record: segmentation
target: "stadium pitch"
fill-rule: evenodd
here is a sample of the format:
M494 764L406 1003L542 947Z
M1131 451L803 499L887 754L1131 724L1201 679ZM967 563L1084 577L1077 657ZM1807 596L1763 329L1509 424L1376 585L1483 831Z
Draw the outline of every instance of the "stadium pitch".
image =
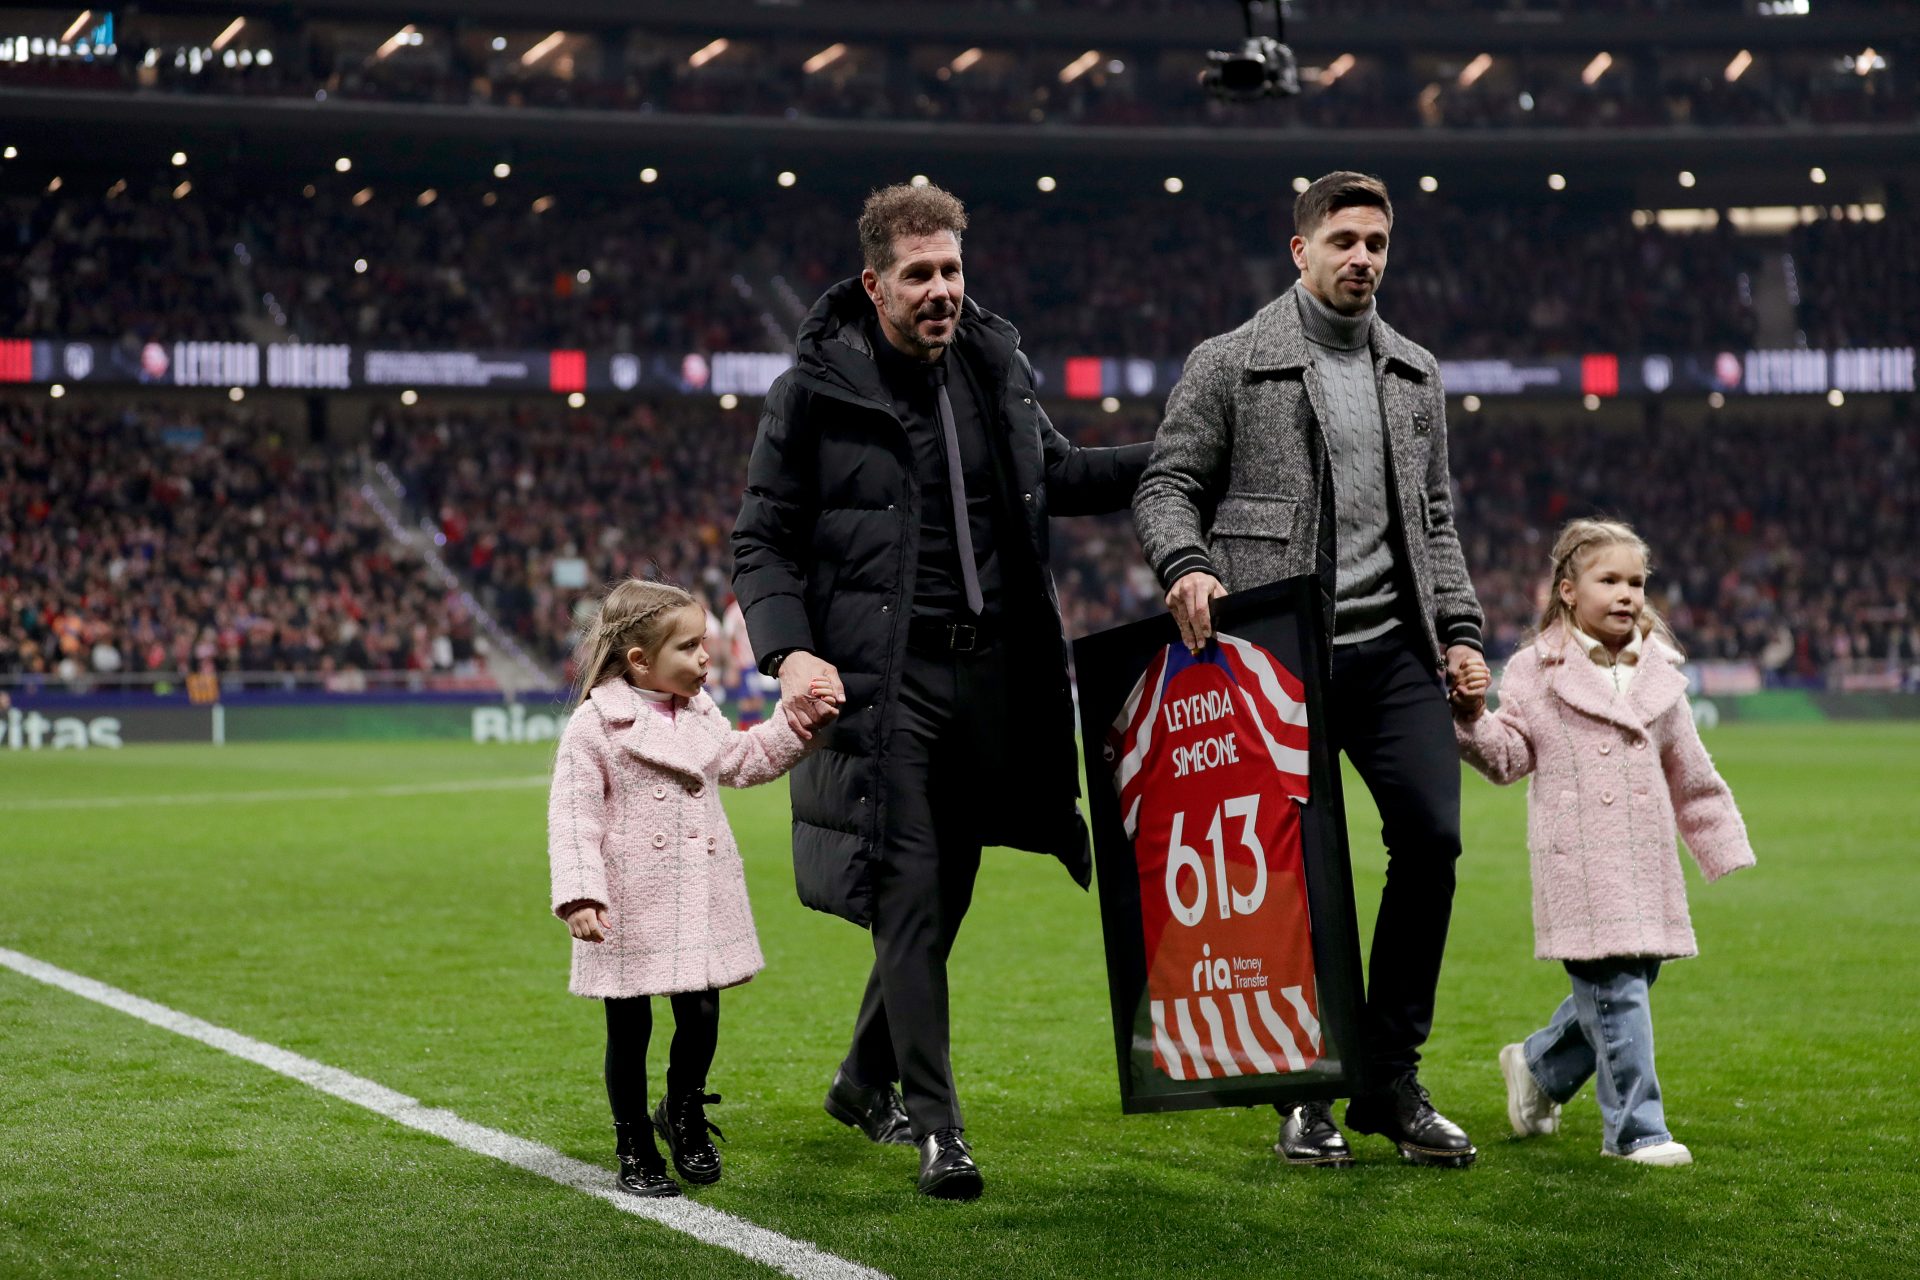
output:
M1522 793L1465 778L1467 847L1426 1082L1481 1146L1479 1165L1463 1172L1404 1167L1384 1141L1356 1137L1357 1169L1307 1172L1277 1166L1270 1110L1125 1118L1118 1114L1097 910L1047 858L991 852L954 963L955 1064L989 1191L976 1205L929 1202L913 1194L914 1152L868 1145L819 1110L867 968L865 935L793 901L780 786L730 796L770 968L723 999L714 1117L727 1132L727 1177L697 1201L891 1276L1443 1275L1911 1276L1920 1264L1910 1185L1920 1136L1914 1057L1920 876L1912 862L1920 725L1725 725L1707 741L1744 808L1761 865L1710 888L1688 871L1702 959L1669 966L1656 994L1661 1076L1673 1129L1699 1163L1673 1172L1602 1161L1591 1089L1572 1103L1560 1136L1510 1141L1495 1053L1540 1020L1564 988L1558 966L1532 961ZM546 913L543 771L552 747L350 744L12 754L0 763L0 945L595 1167L611 1167L598 1009L565 993L566 931ZM767 1276L768 1267L64 989L0 966L0 1273L9 1276ZM1383 863L1365 788L1348 788L1364 932Z

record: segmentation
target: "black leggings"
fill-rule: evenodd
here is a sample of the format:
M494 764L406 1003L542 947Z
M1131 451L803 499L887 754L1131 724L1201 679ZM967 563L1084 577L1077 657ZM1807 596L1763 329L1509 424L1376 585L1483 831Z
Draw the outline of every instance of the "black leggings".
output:
M608 1034L604 1071L609 1100L615 1122L646 1122L648 1117L647 1056L652 1027L651 996L604 999ZM670 1047L667 1087L670 1095L703 1090L717 1044L719 993L718 989L670 995L675 1027Z

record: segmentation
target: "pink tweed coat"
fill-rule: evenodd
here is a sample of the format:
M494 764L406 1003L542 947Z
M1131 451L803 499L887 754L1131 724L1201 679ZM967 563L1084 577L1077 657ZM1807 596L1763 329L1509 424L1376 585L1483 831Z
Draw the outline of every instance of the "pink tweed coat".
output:
M1708 881L1755 863L1743 820L1699 738L1672 650L1649 640L1625 695L1616 692L1609 672L1591 660L1577 642L1556 625L1514 656L1502 676L1499 707L1468 723L1455 718L1456 735L1466 760L1495 783L1507 784L1531 773L1527 816L1537 957L1548 959L1591 959L1631 956L1674 958L1697 954L1675 842L1676 827Z
M704 692L669 720L650 707L624 679L599 684L569 719L558 747L549 801L549 846L553 910L584 900L602 904L612 925L604 942L573 941L570 991L585 997L625 997L722 988L744 982L765 966L753 924L743 866L715 785L748 786L776 779L796 764L806 750L781 713L746 731L736 730Z

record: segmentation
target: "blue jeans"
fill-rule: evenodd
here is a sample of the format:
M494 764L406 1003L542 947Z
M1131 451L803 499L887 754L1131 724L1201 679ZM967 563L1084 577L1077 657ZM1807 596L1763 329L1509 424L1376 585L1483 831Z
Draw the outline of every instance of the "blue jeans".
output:
M1568 1102L1590 1076L1594 1079L1602 1117L1604 1149L1621 1156L1639 1148L1670 1141L1655 1070L1649 991L1661 968L1661 960L1648 958L1611 958L1595 961L1566 961L1573 988L1545 1027L1526 1038L1524 1059L1537 1084L1557 1103Z

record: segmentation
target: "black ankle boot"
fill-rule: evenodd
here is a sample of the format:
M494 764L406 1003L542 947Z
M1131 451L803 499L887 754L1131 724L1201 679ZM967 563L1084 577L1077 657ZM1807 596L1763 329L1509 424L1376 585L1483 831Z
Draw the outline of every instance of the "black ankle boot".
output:
M710 1132L724 1140L721 1130L706 1117L704 1106L721 1102L720 1096L696 1089L688 1092L668 1094L662 1098L653 1115L653 1124L665 1143L676 1170L686 1181L703 1185L717 1182L721 1176L722 1164L720 1153L706 1135Z
M665 1162L656 1147L652 1130L645 1122L616 1122L616 1155L619 1167L617 1182L622 1191L645 1197L676 1197L682 1194L680 1186L667 1176Z

